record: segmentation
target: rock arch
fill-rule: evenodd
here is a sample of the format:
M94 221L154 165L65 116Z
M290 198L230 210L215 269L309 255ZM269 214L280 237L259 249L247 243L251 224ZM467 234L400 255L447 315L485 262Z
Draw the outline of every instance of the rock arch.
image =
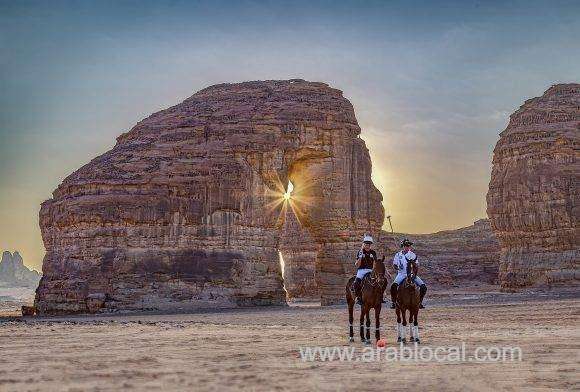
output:
M180 104L151 115L120 136L115 147L67 177L40 209L40 227L47 252L43 264L43 277L36 294L36 304L40 313L96 311L103 308L120 309L173 309L270 304L282 304L285 300L278 258L285 232L286 217L282 195L289 178L294 184L293 211L302 229L315 243L317 280L322 305L341 300L346 276L351 273L352 256L364 231L379 235L383 220L382 197L371 181L371 162L350 102L342 96L342 92L323 83L289 80L215 85L200 91Z

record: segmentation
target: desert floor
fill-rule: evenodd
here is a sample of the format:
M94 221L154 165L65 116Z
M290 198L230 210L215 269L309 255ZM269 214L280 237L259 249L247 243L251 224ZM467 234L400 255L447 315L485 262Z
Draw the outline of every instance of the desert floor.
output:
M364 348L357 335L356 343L347 343L347 318L345 306L323 308L311 306L249 309L192 314L156 315L129 315L53 318L0 318L0 391L163 390L285 390L296 391L319 390L408 390L421 391L444 390L579 390L580 381L580 293L570 291L566 295L534 294L441 295L430 298L428 309L420 314L422 342L419 347L458 346L465 341L468 357L476 346L519 346L522 351L522 361L492 362L400 362L381 360L373 362L311 361L302 361L299 347L314 346L335 346L354 347L361 356ZM393 310L383 309L382 320L388 347L396 347Z

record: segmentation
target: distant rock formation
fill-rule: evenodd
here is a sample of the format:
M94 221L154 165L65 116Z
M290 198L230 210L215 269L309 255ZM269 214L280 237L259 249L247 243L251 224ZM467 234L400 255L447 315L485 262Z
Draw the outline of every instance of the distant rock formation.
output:
M499 277L502 287L513 288L542 284L550 284L577 282L580 278L580 232L579 228L580 212L580 83L554 85L540 97L528 100L511 116L507 128L502 132L494 150L493 165L487 200L487 212L502 249Z
M316 252L316 280L322 305L342 301L345 278L350 272L353 252L365 231L377 235L383 223L382 197L371 181L371 161L351 104L340 91L325 84L300 80L287 80L215 85L202 90L178 105L151 115L117 139L115 147L67 177L40 209L40 227L47 252L43 264L43 277L37 290L36 303L39 313L97 312L106 309L167 309L275 304L286 303L279 260L281 228L282 194L290 179L294 185L293 203L297 218L317 247L301 247L299 252L282 249L291 270L306 253Z
M461 287L468 288L480 285L493 285L498 284L498 274L500 251L499 244L491 229L489 219L482 219L477 221L471 226L459 229L442 231L431 234L399 234L397 238L408 237L414 242L414 247L420 261L420 274L429 284L432 289L442 289L454 287ZM395 247L391 247L391 253L398 251Z
M411 239L420 262L420 274L429 285L430 290L446 290L456 288L467 289L497 285L500 254L500 246L492 230L488 219L480 219L470 226L453 230L448 230L430 234L410 234L381 232L380 243L376 248L380 258L384 254L386 267L393 273L391 265L395 253L399 251L398 242L403 238ZM297 222L290 209L285 225L281 250L285 262L284 281L289 300L300 301L317 300L319 291L316 276L316 246ZM351 263L346 269L347 273L355 274L354 257L359 245L351 248Z
M4 251L0 263L0 286L9 287L27 287L34 288L38 285L40 278L40 274L36 271L28 269L24 264L21 255L16 251L12 254L8 251Z

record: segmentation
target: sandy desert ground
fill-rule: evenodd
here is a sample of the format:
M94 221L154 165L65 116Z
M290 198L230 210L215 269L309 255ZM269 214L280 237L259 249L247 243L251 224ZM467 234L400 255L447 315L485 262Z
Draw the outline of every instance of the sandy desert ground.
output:
M129 315L53 318L0 318L0 391L42 391L177 390L204 391L208 390L291 391L321 390L325 391L348 390L456 390L509 390L579 390L580 384L580 297L576 291L563 295L537 294L498 294L433 297L422 315L422 346L427 347L460 345L463 340L469 351L477 346L520 346L523 357L521 362L404 362L381 361L373 362L303 361L298 353L301 346L354 346L358 352L364 349L358 338L354 344L347 343L346 309L341 306L320 308L312 306L248 309L195 314L156 315ZM392 310L384 310L383 321L389 346L396 347Z

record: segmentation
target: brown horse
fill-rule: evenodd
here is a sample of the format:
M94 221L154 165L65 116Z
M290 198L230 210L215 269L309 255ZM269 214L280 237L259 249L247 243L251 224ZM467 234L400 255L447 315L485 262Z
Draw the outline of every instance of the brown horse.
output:
M406 315L406 311L409 311L410 335L410 341L420 343L418 328L418 316L420 301L420 293L419 289L414 282L418 269L416 259L408 260L407 269L407 275L403 282L398 286L396 310L398 335L397 342L406 343L406 328L407 324Z
M370 310L374 309L376 327L375 332L376 341L380 339L380 315L382 304L383 293L387 285L387 278L385 275L384 256L380 259L375 259L373 263L373 267L372 271L364 276L361 283L361 290L362 302L360 318L360 331L361 343L370 344ZM353 324L354 318L353 314L355 302L355 297L351 289L351 286L356 278L352 277L348 282L346 286L346 298L348 306L349 316L349 341L354 342L354 329ZM365 335L365 328L364 324L366 318L366 338Z

